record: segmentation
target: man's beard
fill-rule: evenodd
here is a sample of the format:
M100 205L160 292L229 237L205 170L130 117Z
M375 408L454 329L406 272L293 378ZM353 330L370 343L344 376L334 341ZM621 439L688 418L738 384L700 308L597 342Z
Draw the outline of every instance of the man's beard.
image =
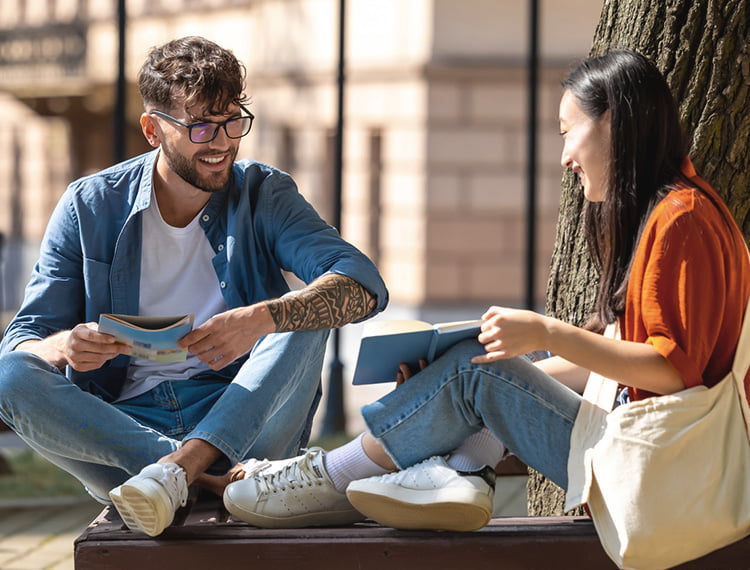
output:
M208 177L204 177L200 176L189 159L177 152L174 152L162 144L162 151L164 153L168 166L179 176L188 183L201 190L208 193L216 193L224 191L229 187L233 179L232 172L232 166L237 155L238 149L234 149L229 159L230 167L221 173L216 173ZM198 160L197 156L194 160Z

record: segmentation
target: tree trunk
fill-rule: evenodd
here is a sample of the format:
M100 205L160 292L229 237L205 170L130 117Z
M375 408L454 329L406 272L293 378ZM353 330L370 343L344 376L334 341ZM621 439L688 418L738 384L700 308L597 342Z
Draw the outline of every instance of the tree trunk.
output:
M699 174L710 183L725 200L747 239L750 235L750 48L750 0L607 0L604 4L590 55L599 55L611 48L626 47L640 52L653 60L664 74L680 106L681 119L691 142L689 154ZM578 223L581 217L583 196L573 177L567 174L563 177L560 213L547 293L547 313L580 326L585 321L595 293L596 275L586 252L582 229ZM563 514L564 492L539 474L531 472L528 488L529 515L542 516Z

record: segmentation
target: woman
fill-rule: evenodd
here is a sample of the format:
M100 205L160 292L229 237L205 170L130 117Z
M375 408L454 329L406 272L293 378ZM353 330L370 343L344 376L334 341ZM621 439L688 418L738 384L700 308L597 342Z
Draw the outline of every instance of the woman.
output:
M483 526L491 516L493 485L492 473L481 464L493 466L505 448L566 490L571 436L586 379L592 371L617 381L624 388L620 399L639 400L701 384L712 386L730 370L750 289L750 264L742 235L722 200L695 172L686 154L675 102L661 73L644 56L620 49L584 62L564 80L560 111L560 128L564 143L561 163L578 177L587 200L584 218L588 247L600 274L594 310L585 329L531 312L498 307L487 309L478 342L464 341L384 398L362 409L369 432L331 453L313 449L297 459L246 466L245 478L228 485L223 498L230 513L257 526L295 526L344 523L366 516L393 527L471 530ZM542 349L557 355L534 364L521 355ZM605 326L619 323L621 340L602 336ZM457 456L469 469L449 464ZM458 448L447 460L443 456Z

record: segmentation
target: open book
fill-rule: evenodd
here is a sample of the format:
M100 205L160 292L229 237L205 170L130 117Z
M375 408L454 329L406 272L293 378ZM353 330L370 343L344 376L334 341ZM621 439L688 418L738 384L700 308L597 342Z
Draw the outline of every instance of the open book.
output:
M433 324L422 321L410 320L375 320L364 324L358 357L353 379L355 385L395 381L401 363L407 363L415 373L419 370L419 359L425 359L429 364L459 341L471 338L476 338L479 334L482 320L472 320Z
M131 356L165 363L185 361L188 351L178 347L177 341L191 331L194 319L194 314L168 317L151 317L115 314L101 314L98 326L99 332L112 335L119 341L132 347Z

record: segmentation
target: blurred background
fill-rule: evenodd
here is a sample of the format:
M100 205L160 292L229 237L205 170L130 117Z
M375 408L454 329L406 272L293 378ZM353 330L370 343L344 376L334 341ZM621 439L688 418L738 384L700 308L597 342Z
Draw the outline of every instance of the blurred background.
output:
M431 321L477 318L489 303L542 308L555 231L561 174L557 113L561 78L576 61L587 55L602 6L599 0L17 0L0 0L0 287L2 328L18 307L50 212L69 181L148 150L138 123L142 108L135 77L150 47L184 35L202 35L233 51L247 67L251 111L258 117L239 153L291 172L300 190L325 218L376 262L389 288L392 304L380 318L416 318ZM357 408L391 389L392 385L350 386L362 325L348 325L339 334L331 357L340 359L339 401L322 403L316 429L321 430L326 413L345 414L334 425L356 434L362 427ZM537 29L536 101L530 102L530 44ZM530 118L534 119L538 157L530 164ZM533 240L529 242L529 177L533 177Z

